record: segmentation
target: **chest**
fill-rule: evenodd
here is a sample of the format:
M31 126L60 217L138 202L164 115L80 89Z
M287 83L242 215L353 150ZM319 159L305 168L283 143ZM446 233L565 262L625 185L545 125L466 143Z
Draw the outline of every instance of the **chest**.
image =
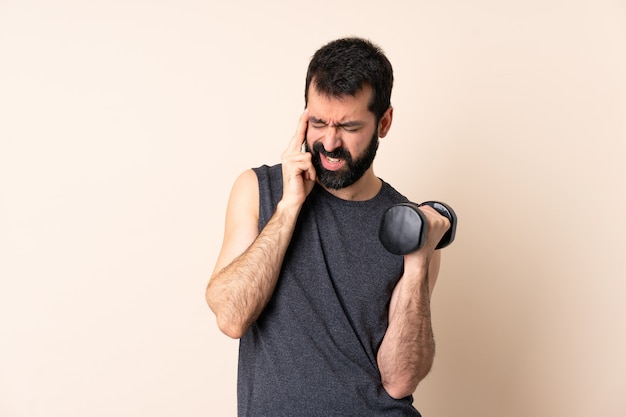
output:
M303 207L293 239L290 256L293 270L297 271L297 280L313 294L319 295L322 303L337 303L354 323L359 323L363 326L386 324L388 305L393 290L403 271L403 258L389 253L382 245L378 238L379 222L387 206L383 204L352 204L323 199L319 201L312 201L310 206Z

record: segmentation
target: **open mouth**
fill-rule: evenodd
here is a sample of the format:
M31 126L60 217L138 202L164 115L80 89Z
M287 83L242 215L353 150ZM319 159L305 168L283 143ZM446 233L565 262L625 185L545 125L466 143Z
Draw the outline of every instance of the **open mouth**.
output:
M328 170L335 171L344 166L345 160L340 158L335 158L324 155L322 155L321 162L322 160L322 165Z

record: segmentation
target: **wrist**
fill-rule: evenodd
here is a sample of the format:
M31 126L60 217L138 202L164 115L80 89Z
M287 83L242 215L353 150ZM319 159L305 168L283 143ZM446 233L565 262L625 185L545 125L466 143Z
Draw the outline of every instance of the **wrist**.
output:
M278 203L276 209L276 215L280 218L286 221L291 220L295 221L297 218L301 209L302 205L301 203L284 199L281 199Z
M430 261L430 259L424 255L419 253L412 253L404 257L404 276L412 280L427 281Z

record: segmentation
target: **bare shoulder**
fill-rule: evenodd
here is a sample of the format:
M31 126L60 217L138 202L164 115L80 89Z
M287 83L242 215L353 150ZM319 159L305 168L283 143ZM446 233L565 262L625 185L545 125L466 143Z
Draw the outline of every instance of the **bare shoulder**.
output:
M241 254L251 245L258 235L259 201L258 180L256 174L253 170L249 169L240 174L235 181L231 190L226 212L224 235L222 246L215 268L215 272L220 270Z
M256 174L252 169L248 169L240 174L233 184L229 201L229 210L232 203L241 203L251 207L258 213L259 194L258 187L258 179Z
M227 210L226 221L227 233L229 228L233 228L237 231L248 228L256 230L255 237L258 233L259 203L258 178L253 170L250 169L243 172L235 181L230 194Z

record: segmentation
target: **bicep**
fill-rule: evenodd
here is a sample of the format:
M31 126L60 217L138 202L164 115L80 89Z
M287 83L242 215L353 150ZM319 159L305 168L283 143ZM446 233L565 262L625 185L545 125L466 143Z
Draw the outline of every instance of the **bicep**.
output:
M217 259L213 274L218 272L231 263L234 259L242 254L254 241L259 233L258 227L259 205L259 201L258 180L253 170L247 170L239 176L233 185L227 206L223 241L221 249Z

